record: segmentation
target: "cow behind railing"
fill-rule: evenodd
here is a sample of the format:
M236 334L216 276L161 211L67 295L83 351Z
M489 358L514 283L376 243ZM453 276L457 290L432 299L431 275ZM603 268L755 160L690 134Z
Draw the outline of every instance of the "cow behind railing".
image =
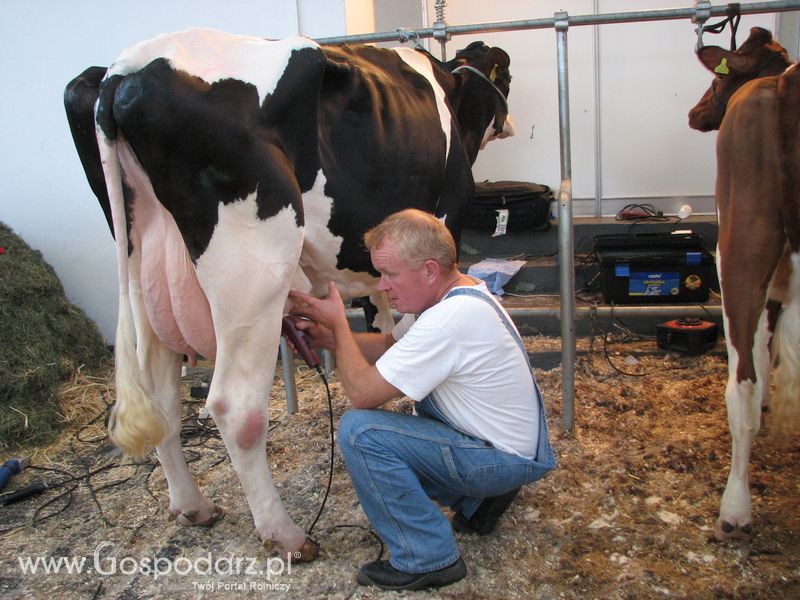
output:
M776 393L771 406L773 428L796 435L800 402L800 186L800 139L798 133L800 114L800 69L790 65L785 49L765 29L753 28L748 39L737 52L730 52L717 47L704 47L697 51L701 62L716 76L710 88L690 113L690 126L703 131L718 129L717 152L716 200L719 230L716 258L720 284L729 367L725 397L732 440L732 462L715 527L715 537L721 541L733 538L750 539L753 530L748 475L751 446L761 424L761 411L769 402L771 361L777 356Z

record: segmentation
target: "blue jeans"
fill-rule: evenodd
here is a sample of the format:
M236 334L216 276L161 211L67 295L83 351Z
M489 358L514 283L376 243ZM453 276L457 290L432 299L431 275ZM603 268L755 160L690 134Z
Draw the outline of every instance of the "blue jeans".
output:
M455 562L460 556L451 525L432 498L468 517L472 516L483 498L503 494L542 477L554 464L545 424L543 433L547 456L538 456L539 462L496 449L490 443L458 431L429 411L433 407L427 399L416 406L433 417L416 416L376 409L355 409L347 411L340 420L339 445L361 504L372 525L387 545L391 553L390 563L398 570L408 573L424 573L440 569Z

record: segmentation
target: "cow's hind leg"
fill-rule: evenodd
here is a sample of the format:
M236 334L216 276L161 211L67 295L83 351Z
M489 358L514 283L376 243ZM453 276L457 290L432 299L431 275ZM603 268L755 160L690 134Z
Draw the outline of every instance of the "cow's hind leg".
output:
M219 429L247 498L258 534L267 545L277 544L284 552L292 552L293 561L312 560L318 551L288 514L273 483L266 455L268 415L267 404L276 364L282 314L302 244L302 230L295 222L294 210L286 209L267 219L257 218L254 198L219 207L219 222L207 250L197 262L198 274L211 306L217 340L217 356L207 406Z
M134 276L132 284L132 305L137 333L137 354L142 370L142 383L162 410L169 424L167 433L156 446L157 454L168 483L170 501L169 510L179 524L210 526L217 522L223 512L203 495L189 469L182 451L180 435L181 431L182 407L179 382L182 356L166 347L155 334L146 315L138 284L139 278ZM133 265L134 272L138 265Z
M176 424L156 447L158 457L163 469L168 483L170 499L169 511L181 525L213 526L222 516L224 512L204 496L200 490L186 462L181 445L181 402L178 376L181 368L181 357L160 344L150 350L153 362L159 366L152 374L154 385L154 395L171 423Z
M717 252L718 269L723 299L723 314L728 354L729 372L725 395L728 419L732 440L732 452L731 467L715 527L715 538L721 541L732 539L750 539L752 532L751 498L749 488L749 462L752 443L760 428L761 408L769 392L771 326L766 290L769 279L764 280L764 273L772 273L781 252L755 253L751 247L729 245L726 235L721 237ZM764 260L764 264L751 264L754 260L750 252Z
M751 499L749 488L749 462L752 443L760 428L761 406L765 386L764 381L768 381L769 372L768 359L766 372L759 373L757 382L748 379L740 380L736 376L741 357L727 336L726 341L728 349L729 373L725 393L728 421L732 439L732 450L731 465L725 489L720 504L719 516L715 524L715 538L720 541L731 539L749 539L752 532ZM753 350L763 346L766 354L765 332L766 333L766 312L764 318L760 319L758 332L754 337ZM728 331L729 317L726 313L723 318ZM763 363L763 358L756 356L755 361L756 365ZM755 352L763 357L762 352Z

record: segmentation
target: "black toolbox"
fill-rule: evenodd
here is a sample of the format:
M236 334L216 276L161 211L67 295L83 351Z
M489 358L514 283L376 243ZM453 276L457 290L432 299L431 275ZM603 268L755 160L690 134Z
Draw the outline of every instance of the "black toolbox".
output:
M714 259L704 246L702 239L698 234L688 231L672 232L595 235L594 242L602 274L602 290L604 302L621 304L640 303L686 303L705 302L709 295L709 286L715 275Z

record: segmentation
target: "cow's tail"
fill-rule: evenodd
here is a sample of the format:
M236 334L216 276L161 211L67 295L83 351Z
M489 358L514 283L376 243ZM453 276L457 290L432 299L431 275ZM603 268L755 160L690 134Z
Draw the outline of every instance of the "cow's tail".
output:
M789 299L783 310L778 322L776 331L777 351L777 365L775 373L776 392L772 410L775 427L779 433L796 434L798 424L800 424L800 254L795 252L791 257L792 270L789 283Z
M788 296L784 304L784 308L777 325L777 366L775 374L776 398L774 405L774 423L779 433L796 435L800 419L800 114L797 109L800 104L800 67L795 65L781 76L778 86L778 98L780 105L779 137L783 162L781 173L784 225L790 250L791 272L789 279Z
M143 385L135 344L135 332L129 288L129 269L128 240L125 205L122 188L122 180L117 145L120 141L116 135L108 135L108 129L104 127L105 133L98 131L98 143L111 205L116 245L119 282L119 295L118 318L115 345L115 374L116 400L109 419L109 431L112 441L127 455L140 458L161 441L168 431L168 424L163 412Z

